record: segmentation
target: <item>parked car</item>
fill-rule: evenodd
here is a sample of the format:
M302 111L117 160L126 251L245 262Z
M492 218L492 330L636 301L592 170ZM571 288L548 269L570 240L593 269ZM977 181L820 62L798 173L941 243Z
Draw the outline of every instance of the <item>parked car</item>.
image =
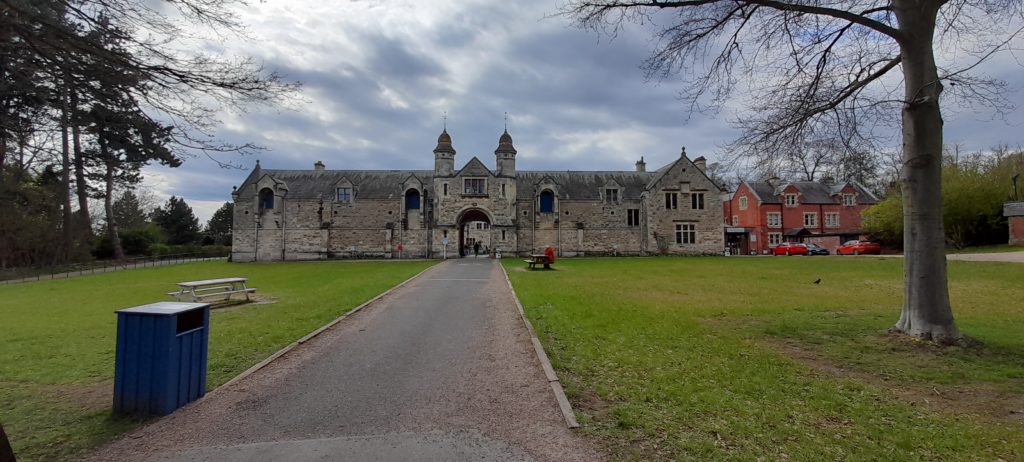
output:
M772 255L808 255L808 248L804 243L788 242L784 242L772 248Z
M880 254L880 244L868 241L850 240L837 248L837 255L850 255L873 254L877 255Z
M808 250L809 255L830 255L830 251L816 244L808 243L806 246Z

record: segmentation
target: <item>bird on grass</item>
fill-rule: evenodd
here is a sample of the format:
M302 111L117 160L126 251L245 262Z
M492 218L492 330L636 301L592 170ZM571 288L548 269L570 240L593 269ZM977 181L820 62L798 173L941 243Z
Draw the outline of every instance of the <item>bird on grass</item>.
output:
M820 284L820 283L822 279L820 278L819 278L812 283L816 284Z

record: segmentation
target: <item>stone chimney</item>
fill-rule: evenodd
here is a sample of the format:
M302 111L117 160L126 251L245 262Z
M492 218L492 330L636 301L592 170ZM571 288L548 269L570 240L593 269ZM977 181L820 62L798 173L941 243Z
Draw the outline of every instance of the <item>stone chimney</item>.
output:
M324 163L323 162L319 160L315 162L314 166L314 170L317 171L325 171L326 167Z
M636 173L637 172L646 172L646 164L643 158L643 156L641 156L640 160L638 160L635 164Z
M694 165L702 172L706 172L706 161L705 157L701 156L693 160Z

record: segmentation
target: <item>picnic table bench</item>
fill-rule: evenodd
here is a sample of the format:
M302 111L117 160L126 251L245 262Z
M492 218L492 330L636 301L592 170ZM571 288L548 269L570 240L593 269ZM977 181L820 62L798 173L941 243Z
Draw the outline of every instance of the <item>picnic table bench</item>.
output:
M550 269L550 265L552 264L547 255L543 254L530 254L530 259L524 260L528 265L529 269L536 269L537 265L543 265L543 269Z
M229 300L232 295L236 293L244 293L247 301L249 298L249 293L255 292L256 288L250 288L246 287L247 278L237 277L224 278L194 281L178 282L179 290L172 292L168 292L167 295L175 297L177 301L196 302L201 301L204 299L224 296L224 300Z

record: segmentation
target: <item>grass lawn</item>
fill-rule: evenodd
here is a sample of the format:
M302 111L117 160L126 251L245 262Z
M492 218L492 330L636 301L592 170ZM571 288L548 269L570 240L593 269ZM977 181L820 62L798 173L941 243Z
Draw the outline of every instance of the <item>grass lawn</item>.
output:
M1024 460L1024 269L1024 265L1007 263L949 262L950 289L959 328L978 342L972 346L940 349L884 333L898 318L902 295L902 261L897 259L824 257L734 258L699 258L562 259L556 271L525 271L518 259L504 261L517 292L568 392L584 430L620 460Z
M139 423L136 419L111 417L116 325L115 309L171 299L164 294L174 289L174 282L232 276L246 276L262 301L212 311L208 371L208 389L215 388L277 350L429 266L435 262L321 262L258 264L233 264L219 261L150 268L51 281L0 286L0 420L8 433L19 461L71 459Z

